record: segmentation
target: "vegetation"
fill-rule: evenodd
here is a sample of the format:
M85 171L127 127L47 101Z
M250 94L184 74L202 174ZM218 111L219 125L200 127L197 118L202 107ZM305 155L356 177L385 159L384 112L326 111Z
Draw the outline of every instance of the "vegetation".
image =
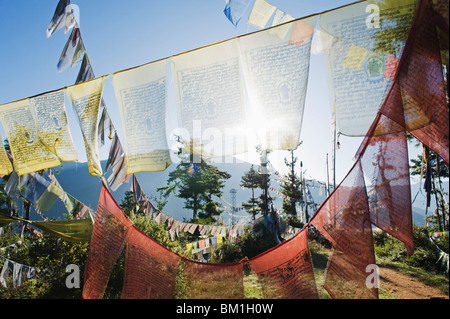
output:
M241 181L240 186L251 190L252 194L248 201L241 204L247 212L252 215L253 220L255 220L257 214L261 212L260 202L260 198L256 197L255 190L259 189L261 186L262 177L260 173L256 170L255 170L253 164L248 171L241 177Z
M81 297L84 268L88 255L89 243L71 243L45 233L40 236L25 233L21 235L17 230L17 224L3 225L4 234L0 238L0 247L6 247L1 256L19 263L32 266L39 270L35 278L24 279L19 287L13 288L10 275L7 289L0 286L0 298L20 299L61 298L76 299ZM417 278L428 285L438 287L448 295L448 272L438 263L440 250L448 252L448 235L433 242L428 237L429 230L440 230L437 221L429 227L414 227L414 236L415 252L411 257L406 254L406 250L401 242L383 232L373 232L377 265L394 268ZM167 187L161 189L160 196L157 202L158 209L162 209L167 201L166 192L172 192L181 197L186 195L186 207L193 209L193 218L186 222L202 224L217 224L221 206L213 201L213 196L220 196L224 181L230 176L202 160L195 168L192 163L179 165L170 175ZM210 263L225 263L238 262L244 258L252 258L275 246L278 242L274 234L267 230L258 232L247 228L238 240L226 241L211 254ZM164 224L154 222L144 215L144 209L136 203L132 192L127 191L120 205L124 212L140 230L169 249L180 254L187 254L183 251L186 244L199 238L188 233L183 233L175 240L171 239ZM311 234L309 242L319 295L322 299L331 298L322 286L325 279L325 271L332 246L319 234ZM269 197L264 198L264 190L267 186L268 178L263 181L261 173L252 167L242 178L242 186L254 190L261 189L263 194L259 197L253 192L246 208L251 214L255 211L261 212L270 201ZM124 275L125 257L123 251L111 274L104 298L113 299L120 298ZM261 286L256 275L249 269L245 269L244 278L244 289L246 298L263 298ZM81 288L70 288L66 286L67 273L65 268L71 264L79 265ZM177 275L175 298L188 298L189 294L184 276L184 270L181 266ZM296 160L292 155L290 162L286 160L286 164L291 168L292 175L287 177L294 183L285 183L282 188L290 197L298 196L298 193L287 193L294 190L289 186L302 182L296 178L293 168ZM0 196L0 208L8 210L8 199L4 196ZM440 168L433 171L432 177L438 180L443 173ZM380 298L394 298L386 291L380 289ZM422 159L413 162L412 169L416 166L423 170ZM187 194L195 191L197 200L195 203ZM287 212L291 213L292 207L287 203L282 207ZM428 163L432 163L433 158L430 154ZM5 260L0 257L0 266ZM434 168L439 165L435 161Z
M296 206L296 202L300 202L304 196L302 187L303 183L300 178L296 175L295 170L295 165L298 159L294 157L294 153L295 152L291 151L291 160L285 159L285 165L290 169L281 187L281 191L286 197L282 203L282 210L286 217L286 221L289 225L300 228L303 227L303 223L301 223L297 216ZM307 212L307 204L305 203L306 210ZM302 169L302 165L300 165L300 169ZM307 220L309 220L307 215Z
M209 164L205 158L197 156L193 154L193 147L191 142L190 152L184 156L187 158L179 163L175 169L169 173L169 177L167 181L167 185L157 190L167 199L172 194L185 200L185 204L184 208L192 210L194 219L199 217L209 219L214 222L223 211L220 203L214 201L214 197L220 197L223 192L224 182L232 176L226 172L220 171L216 166Z

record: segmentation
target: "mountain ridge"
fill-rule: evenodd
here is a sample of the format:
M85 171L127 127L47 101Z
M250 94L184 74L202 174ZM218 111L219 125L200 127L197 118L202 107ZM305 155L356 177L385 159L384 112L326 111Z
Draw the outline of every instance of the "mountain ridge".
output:
M62 166L55 168L56 176L63 189L68 193L94 210L97 208L102 183L100 177L89 175L87 163L69 162L65 162ZM224 206L231 206L228 204L233 204L230 190L233 189L237 190L235 197L235 204L239 204L249 199L251 194L250 190L240 188L241 176L249 169L252 164L246 163L214 163L218 168L231 174L231 178L226 181L222 198L215 198ZM157 195L157 188L165 186L169 172L175 168L177 164L173 164L165 170L160 172L140 172L135 174L139 183L145 194L149 197ZM424 195L423 186L417 183L411 185L411 195L414 202L412 206L413 218L414 223L420 225L425 225L425 207L426 199ZM164 209L164 213L180 220L192 218L191 211L184 209L184 205L183 200L172 195ZM317 204L321 204L326 198L324 190L322 194L318 183L315 179L309 189L314 200ZM131 178L129 182L121 185L112 195L119 204L127 191L131 189ZM281 179L272 174L270 177L270 185L277 191L280 187ZM276 192L271 192L272 197L274 197L274 207L278 210L281 206L281 199ZM431 205L428 209L428 214L434 213L435 205ZM444 182L444 189L448 193L448 182ZM241 216L247 216L247 212L234 213ZM106 160L101 162L103 170L106 164ZM52 217L53 212L50 212L45 216ZM108 171L106 177L110 176ZM58 215L58 211L53 214Z

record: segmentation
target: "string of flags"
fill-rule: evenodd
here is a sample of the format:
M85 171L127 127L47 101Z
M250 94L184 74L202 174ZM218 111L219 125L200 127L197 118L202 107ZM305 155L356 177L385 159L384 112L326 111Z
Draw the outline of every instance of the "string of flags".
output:
M5 261L2 268L0 275L0 283L4 288L8 288L8 279L12 274L12 288L15 289L21 285L24 278L29 279L34 278L39 270L33 267L22 264L11 260L5 257Z

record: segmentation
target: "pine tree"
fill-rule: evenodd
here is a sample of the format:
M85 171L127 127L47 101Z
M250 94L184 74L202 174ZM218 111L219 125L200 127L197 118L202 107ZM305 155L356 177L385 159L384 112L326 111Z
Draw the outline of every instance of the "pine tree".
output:
M300 178L295 174L295 165L298 159L294 156L294 152L292 149L290 161L285 157L285 165L289 168L289 172L285 177L284 181L281 186L281 191L285 196L282 205L282 209L283 213L287 216L286 220L290 225L295 226L301 226L297 216L296 206L296 202L300 201L303 195Z
M214 201L214 197L221 197L225 181L232 176L226 172L220 171L217 167L206 162L205 158L193 154L193 143L191 142L187 153L182 153L183 149L186 152L186 148L180 149L179 156L185 158L177 166L174 170L169 173L169 177L167 181L167 186L158 189L166 198L173 193L178 197L185 200L185 204L184 208L192 210L193 214L193 221L199 217L204 219L205 218L212 222L216 221L216 217L220 215L223 211L220 203Z
M255 170L253 164L248 171L241 177L241 181L240 186L251 190L252 194L248 202L245 202L241 204L250 215L251 213L254 221L256 216L261 210L260 205L260 199L257 197L255 197L255 190L260 188L262 176L257 170Z

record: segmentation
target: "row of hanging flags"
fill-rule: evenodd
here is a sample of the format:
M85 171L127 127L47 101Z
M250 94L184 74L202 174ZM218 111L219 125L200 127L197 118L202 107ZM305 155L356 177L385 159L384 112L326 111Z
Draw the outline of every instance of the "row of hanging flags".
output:
M151 220L159 224L162 224L166 226L171 239L174 240L178 237L181 232L185 232L205 238L209 237L220 236L220 238L233 240L241 236L244 232L246 228L251 228L256 224L261 223L262 218L255 221L248 221L240 222L234 225L209 225L184 222L176 219L171 216L164 213L159 210L153 205L144 192L139 183L135 174L132 175L131 191L134 195L134 199L137 204L136 209L143 208L143 213ZM292 237L297 232L301 229L287 225L278 214L276 223L277 227L276 231L285 239Z
M412 4L412 17L406 35L407 40L390 85L378 101L380 107L356 155L356 162L348 174L316 212L307 226L312 226L332 243L333 252L329 259L326 272L324 286L333 298L377 298L378 290L367 285L367 266L375 263L372 229L375 226L404 242L409 254L413 252L410 184L406 132L408 131L435 151L448 163L448 117L439 40L436 28L448 25L448 21L432 9L428 0L417 3L402 1L403 9ZM84 298L101 298L107 285L109 275L121 252L125 248L125 270L122 298L173 298L178 267L183 266L185 281L191 293L190 298L243 298L243 267L247 263L262 283L264 298L318 298L311 259L307 243L308 227L304 228L293 237L261 255L232 264L220 264L198 263L165 249L134 227L120 209L104 184L102 190L87 263L83 294ZM330 26L338 25L359 43L365 34L357 25L358 19L353 16L365 1L357 4L323 14L321 20L330 22ZM333 61L339 60L339 52L345 52L342 64L353 47L347 43L348 50L343 50L343 42L336 50L330 49L334 55ZM336 62L331 72L337 77L352 68L337 68ZM394 14L408 10L398 10L398 5L390 17L394 22L400 18ZM354 93L360 87L356 86L348 94ZM349 96L345 102L349 103L354 96ZM224 288L217 293L217 284ZM108 254L104 253L104 246L108 246ZM97 268L98 263L105 266L101 269ZM347 65L355 66L359 63L353 62ZM443 32L448 32L448 28L442 28Z
M190 137L196 138L195 123L199 121L203 128L216 128L222 138L213 139L194 152L215 157L234 155L248 151L249 133L254 133L267 150L295 150L300 135L312 42L327 44L323 49L337 122L341 132L348 135L364 135L373 121L393 80L384 76L385 65L394 58L399 59L404 50L398 50L395 57L376 47L374 38L377 29L366 27L364 1L353 6L351 24L343 27L338 13L333 12L285 23L281 25L134 68L114 73L112 77L122 122L124 141L124 152L114 173L121 176L116 182L125 181L127 176L140 171L160 171L166 169L171 162L166 133L165 118L167 103L168 78L167 69L171 69L177 104L177 118L181 128L185 129ZM72 54L61 54L75 64L83 55L83 62L75 85L3 105L0 109L0 120L6 132L14 159L14 168L19 175L60 165L61 161L77 161L78 157L67 122L64 95L68 95L82 131L91 175L103 176L98 150L98 137L109 118L102 94L106 76L95 78L81 38L79 26L75 23L66 46L75 48ZM391 19L400 19L407 22L411 21L417 1L398 1L404 10L394 10L390 7L380 11ZM247 121L246 112L259 113L258 124L269 128L267 132L248 132L244 128L254 127ZM0 174L9 174L13 168L1 150ZM397 30L401 38L406 38L410 28ZM403 48L405 42L399 41L395 46ZM235 140L235 144L230 146L225 142ZM321 30L315 29L318 19Z
M51 234L69 241L77 242L82 241L89 242L96 212L63 189L50 168L39 164L43 157L54 163L62 161L77 161L78 157L71 136L64 107L65 94L64 90L57 91L23 100L18 106L12 108L12 112L16 112L17 120L34 124L30 126L18 128L19 132L25 135L29 147L22 152L23 142L22 137L12 136L18 139L15 152L10 153L0 149L0 176L9 175L4 191L12 201L13 205L18 205L21 200L25 200L33 206L37 214L43 217L43 221L32 221L17 217L13 211L10 216L0 215L0 225L4 225L18 222L22 223L22 231L26 231L35 236L42 236L39 232L30 225ZM70 0L60 0L46 32L48 38L59 29L64 29L65 33L71 32L61 54L57 67L59 72L82 61L75 83L84 82L96 78L85 49L78 23L71 5ZM83 110L79 109L80 124L83 129L83 137L85 141L94 140L94 135L98 137L98 142L103 145L105 141L105 132L109 129L108 137L112 140L114 128L102 98L97 112L93 110L94 114L88 115L89 107ZM71 218L67 220L50 220L43 214L53 208L56 202L62 202ZM98 121L88 123L84 120L85 116L95 117L96 112L101 114ZM108 180L114 188L118 187L112 173ZM118 162L108 162L106 172ZM89 146L86 151L96 155L97 143L93 152ZM19 163L23 155L27 159L26 163ZM11 125L17 127L16 120ZM18 133L13 128L14 134Z
M137 229L120 209L109 190L104 179L91 237L83 290L83 298L102 298L110 273L122 250L126 249L123 298L173 298L177 268L183 266L185 279L192 298L243 298L243 265L248 264L262 283L265 298L318 298L311 258L307 242L308 230L312 226L332 243L333 252L329 259L323 286L333 298L377 298L379 291L366 285L366 266L375 263L372 232L374 226L401 240L410 255L413 251L410 183L406 133L410 133L448 162L448 114L441 55L449 48L442 45L443 35L448 38L448 1L398 0L388 4L376 2L384 27L368 28L366 7L374 2L362 1L304 19L298 19L281 25L114 74L113 82L124 129L125 151L115 163L126 168L124 177L139 171L163 170L170 164L164 131L165 95L167 83L166 63L170 61L177 100L178 121L188 130L194 119L218 129L245 127L243 112L245 108L243 91L270 125L270 131L262 135L267 149L295 149L300 131L313 34L319 34L326 65L333 106L340 131L346 135L366 135L355 157L356 162L345 178L319 208L306 226L289 239L261 255L232 264L198 263L170 251ZM60 91L67 93L78 116L85 141L90 174L102 176L97 153L98 123L104 77L99 77L59 90L1 106L0 118L10 141L14 168L19 176L57 165L62 157L75 158L64 131L64 116L45 118L47 131L39 127L34 110L38 105L46 109L59 105L58 110L63 114L64 104L51 102ZM209 150L218 156L236 154L236 148L215 153L216 145L211 143ZM393 38L381 32L396 27ZM385 76L386 62L396 60L388 66L390 76ZM216 291L218 281L225 289ZM36 123L30 129L23 123ZM314 28L318 20L321 33ZM51 122L60 123L56 131Z

